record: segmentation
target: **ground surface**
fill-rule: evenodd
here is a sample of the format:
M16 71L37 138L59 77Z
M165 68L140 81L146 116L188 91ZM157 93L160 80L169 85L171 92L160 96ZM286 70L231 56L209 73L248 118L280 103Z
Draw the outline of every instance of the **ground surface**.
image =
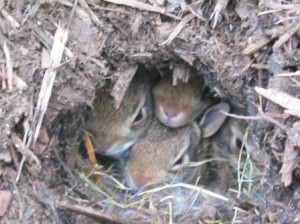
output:
M173 223L208 223L213 221L251 223L300 223L299 157L300 135L299 116L300 72L300 4L296 1L247 0L187 1L142 0L136 1L78 0L74 6L71 1L58 0L54 1L0 1L0 57L2 89L0 95L0 205L0 223ZM189 71L202 76L214 95L231 103L237 111L248 117L249 131L266 157L263 169L263 177L255 182L255 195L247 199L233 197L226 201L205 195L198 196L197 190L172 191L178 200L171 211L167 197L168 191L152 197L150 193L133 198L123 189L105 190L90 182L87 176L92 170L85 157L77 153L82 140L82 118L87 112L86 106L92 105L95 89L102 86L109 79L116 80L121 76L129 73L137 64L141 71L151 75L175 69ZM61 58L54 61L56 76L51 90L50 80L45 86L51 96L35 145L29 138L44 107L38 104L42 84L52 60L60 57L51 53L55 34L60 26L69 32ZM179 198L189 198L195 202L194 207L184 208ZM253 87L262 87L270 90L261 92ZM290 96L281 96L282 91Z

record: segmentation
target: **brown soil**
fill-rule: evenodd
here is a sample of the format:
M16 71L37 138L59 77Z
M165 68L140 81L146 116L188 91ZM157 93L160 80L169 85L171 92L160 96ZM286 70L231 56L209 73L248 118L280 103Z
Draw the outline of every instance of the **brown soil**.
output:
M213 1L179 0L141 0L137 1L103 0L79 0L75 5L69 0L9 1L0 1L0 58L2 86L0 96L0 181L0 223L211 223L215 222L232 223L300 223L299 182L300 173L299 148L300 144L299 111L297 103L300 95L300 23L299 18L300 6L298 1L248 0L219 0ZM250 133L266 157L262 176L252 184L252 190L237 198L236 189L232 188L226 196L229 202L196 191L183 188L179 191L168 189L157 195L146 194L133 197L131 192L116 187L110 176L115 170L105 166L99 170L105 174L105 187L99 186L89 174L94 171L83 152L82 119L88 114L96 89L101 87L108 80L116 81L123 75L127 75L138 65L138 71L155 75L175 71L188 71L203 77L214 96L226 101L247 118ZM42 84L50 70L50 77L56 74L52 90L49 81L46 86L51 95L36 143L31 138L44 108L37 105ZM49 69L54 38L59 26L69 32L61 60L54 64L54 69ZM255 86L288 94L291 98L268 93L262 97ZM117 101L122 99L122 88L114 95ZM190 198L190 204L182 204L181 198ZM171 192L176 201L167 198ZM60 54L58 49L53 54Z

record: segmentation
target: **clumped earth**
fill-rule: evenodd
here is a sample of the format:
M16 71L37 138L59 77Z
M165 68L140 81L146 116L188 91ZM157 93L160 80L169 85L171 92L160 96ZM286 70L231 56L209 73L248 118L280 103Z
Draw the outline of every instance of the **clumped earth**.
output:
M119 0L33 1L0 1L0 63L1 67L0 130L0 223L194 223L232 222L251 223L300 223L299 157L300 135L299 119L300 115L299 101L300 91L300 23L299 19L300 5L298 1L270 0L231 0L202 1L186 0L157 0L123 1ZM249 125L249 131L262 153L266 155L261 177L250 184L251 190L237 194L238 185L225 196L209 194L198 187L191 189L186 185L167 187L158 193L148 192L135 196L111 179L115 169L108 166L93 168L84 152L83 141L83 119L90 112L96 88L101 88L109 79L116 83L114 95L117 106L127 85L125 77L130 78L134 69L153 75L174 71L173 75L180 78L186 72L202 76L213 95L230 103L237 110L241 111ZM69 32L65 39L66 43L51 53L56 39L63 40L56 32ZM99 172L105 183L104 187L93 174ZM47 107L47 95L50 99ZM37 140L33 141L35 132ZM42 122L39 129L39 118Z

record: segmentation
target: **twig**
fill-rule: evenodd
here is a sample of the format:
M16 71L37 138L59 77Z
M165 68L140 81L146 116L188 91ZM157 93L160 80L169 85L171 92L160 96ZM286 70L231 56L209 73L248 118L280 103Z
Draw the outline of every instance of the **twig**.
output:
M135 0L104 0L104 1L115 4L120 5L122 5L138 9L140 10L154 12L162 14L168 16L177 20L180 20L180 18L170 13L167 13L165 8L158 7L148 4L144 4L146 3L139 2Z
M164 14L166 13L166 9L164 8L153 6L149 4L144 4L146 3L139 2L135 0L125 0L127 1L121 0L105 0L103 1L109 2L115 4L128 6L134 8L136 8L140 10L149 11Z
M56 201L56 207L63 209L67 209L75 212L86 216L96 218L94 219L110 222L108 223L127 224L131 222L126 222L123 218L122 220L117 217L110 215L104 213L99 211L92 208L83 207L78 205L73 205L65 201Z
M286 126L280 123L274 119L266 115L260 107L258 110L258 111L262 118L276 125L282 129L282 130L286 130L287 128Z
M11 90L12 90L13 86L13 67L11 58L9 50L7 44L7 43L4 39L3 44L3 49L6 59L6 65L7 75L8 89Z
M229 113L222 111L221 112L227 116L239 119L250 120L259 120L263 118L259 116L245 116L234 114Z
M249 44L243 51L242 53L245 55L249 55L253 54L268 44L272 39L269 39L271 38L265 36L261 36L260 39L259 39L254 43Z
M191 14L190 14L186 16L179 22L179 23L167 39L168 40L166 40L159 44L160 45L170 44L177 35L178 35L188 22L190 22L194 17L195 19L195 15Z
M283 73L277 74L274 76L281 77L296 76L300 76L300 71L295 71L297 72L287 73Z
M3 9L0 9L1 14L10 24L13 28L20 28L20 23L18 23L16 19L9 14L6 10L2 8Z
M89 7L85 0L79 0L79 2L82 7L83 8L87 11L90 16L91 20L96 24L99 26L102 26L103 24L103 22L99 20L99 19Z
M277 40L273 46L273 51L275 51L277 49L288 40L300 29L300 25L298 19L297 22L293 23L291 26L287 27L283 35Z
M221 195L215 193L211 191L205 189L198 186L190 185L191 184L177 183L179 184L166 185L146 191L142 192L137 195L141 196L140 195L150 194L148 193L153 193L164 190L170 188L180 187L185 188L191 190L197 191L202 193L224 201L229 201L229 199Z
M255 91L259 94L270 100L275 103L288 110L293 111L295 112L300 111L300 100L285 93L272 89L266 89L258 87L255 87ZM298 115L300 118L300 113Z
M136 65L129 65L129 66L121 71L116 71L114 75L114 76L118 77L118 79L116 83L114 85L111 91L111 95L114 99L115 108L118 109L120 106L124 96L131 82L131 81L136 73L138 66Z
M40 92L32 123L30 132L29 133L29 138L27 144L27 146L31 144L33 137L33 142L37 139L43 118L45 113L47 109L52 90L56 75L56 69L60 64L62 57L65 45L67 41L68 37L68 31L60 27L59 26L55 34L52 51L51 52L51 67L46 70L44 78L42 84Z

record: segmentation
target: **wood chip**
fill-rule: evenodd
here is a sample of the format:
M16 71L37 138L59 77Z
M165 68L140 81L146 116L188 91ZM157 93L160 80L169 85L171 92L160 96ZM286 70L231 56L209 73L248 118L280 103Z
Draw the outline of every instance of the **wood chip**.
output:
M8 89L11 90L12 90L13 84L13 67L12 60L10 54L9 47L8 49L7 42L5 41L3 41L3 50L5 55L6 61L6 71L7 77Z
M288 110L295 112L297 115L299 117L300 117L300 113L297 113L298 112L300 111L300 99L294 97L282 92L272 89L266 89L258 87L255 87L255 91L259 94Z
M44 115L46 112L51 94L57 71L56 72L56 68L60 65L65 46L68 39L68 31L60 27L56 31L51 52L51 67L46 70L42 83L41 90L40 88L39 96L32 123L30 133L30 137L27 143L27 146L31 144L32 137L34 141L37 139L41 126Z
M242 53L245 55L251 55L255 53L268 44L271 40L272 39L265 36L262 36L261 38L254 43L249 44L243 51Z
M106 214L98 210L92 209L94 208L83 207L78 205L74 205L69 203L65 201L57 201L56 203L56 207L63 209L67 209L74 212L85 215L89 217L92 217L99 221L104 221L110 223L122 224L126 224L131 223L130 220L121 219L117 217L113 216L115 215Z
M216 25L220 14L222 10L223 11L226 8L228 4L228 0L217 0L217 2L213 12L210 17L211 21L213 18L213 23L212 28L215 28Z
M285 32L283 33L275 43L273 46L273 51L274 51L280 47L288 40L300 29L300 24L298 20L297 22L286 28Z
M175 38L182 30L186 25L189 22L194 18L195 18L195 15L191 14L189 14L183 18L172 32L167 39L168 40L166 40L159 44L160 45L170 44Z
M127 1L121 0L104 0L104 1L120 5L130 6L128 7L136 8L140 10L155 12L163 14L167 13L166 12L165 8L158 7L150 5L151 4L147 4L140 2L139 2L135 0L125 0Z
M7 211L10 204L11 203L12 195L10 191L1 190L0 193L0 217L3 217L6 211Z
M136 65L131 66L131 65L121 71L119 71L115 72L114 76L118 77L118 79L116 83L115 83L111 92L111 96L114 98L114 101L116 109L118 109L119 108L127 90L137 70L138 66Z
M285 187L289 186L292 182L292 175L293 171L297 168L299 154L299 150L295 150L295 147L291 146L287 140L286 145L283 157L283 163L280 173L282 175L281 180Z
M180 66L175 66L175 68L174 68L172 76L173 76L173 85L177 85L178 81L178 80L182 80L182 82L188 82L190 74L190 70L187 68Z

